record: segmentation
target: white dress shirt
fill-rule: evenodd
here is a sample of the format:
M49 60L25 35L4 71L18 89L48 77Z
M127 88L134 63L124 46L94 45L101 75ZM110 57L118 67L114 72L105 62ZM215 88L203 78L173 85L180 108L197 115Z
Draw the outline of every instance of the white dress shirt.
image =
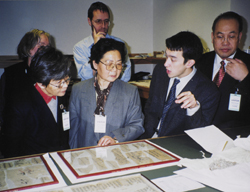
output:
M218 72L221 66L221 64L220 64L222 60L218 54L216 54L214 61L213 71L212 80L213 80L215 76ZM224 67L226 72L226 68L225 68L228 62L227 60L224 60L225 64ZM229 58L233 59L233 58L236 53L236 51L234 54L229 57Z

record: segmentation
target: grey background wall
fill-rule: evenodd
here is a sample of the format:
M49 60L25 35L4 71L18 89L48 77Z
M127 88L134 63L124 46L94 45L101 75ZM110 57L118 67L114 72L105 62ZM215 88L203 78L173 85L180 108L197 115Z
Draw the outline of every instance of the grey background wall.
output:
M223 12L231 10L237 12L245 18L245 35L241 44L241 49L247 49L250 45L250 30L247 21L250 21L250 1L246 0L152 0L103 0L103 2L109 6L111 10L111 22L110 33L115 36L119 37L127 43L130 53L138 53L143 52L150 53L157 51L165 50L165 39L178 32L184 30L188 30L194 32L202 39L204 47L210 50L214 50L211 43L211 26L213 21L216 16ZM95 2L95 0L6 0L4 1L0 0L0 55L16 55L16 48L23 35L28 31L34 28L38 28L47 31L54 37L55 41L56 47L66 54L72 54L72 47L79 41L91 33L90 27L87 22L87 11L91 3Z

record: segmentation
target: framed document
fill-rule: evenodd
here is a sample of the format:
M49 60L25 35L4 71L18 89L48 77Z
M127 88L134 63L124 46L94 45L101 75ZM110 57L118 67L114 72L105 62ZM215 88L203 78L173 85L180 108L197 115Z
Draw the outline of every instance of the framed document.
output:
M49 189L52 185L57 188L62 186L66 186L65 182L62 180L61 175L59 181L51 169L56 169L54 165L48 154L43 155L45 156L39 155L31 156L27 157L13 158L5 160L4 159L0 161L0 191L17 191L22 190L29 191L34 191L44 189Z
M137 141L122 143L117 144L108 146L100 147L92 147L82 148L64 151L59 152L51 153L50 154L61 168L72 183L86 181L125 174L159 168L169 166L177 163L181 159L169 151L168 151L150 142L150 141L145 140L143 141Z
M59 190L51 190L51 192L69 192L82 191L101 192L99 191L106 192L129 191L143 191L158 192L162 192L163 190L161 189L152 182L142 175L140 174L132 174L134 175L130 175L107 179L97 181L87 182L88 183L74 185L58 189Z

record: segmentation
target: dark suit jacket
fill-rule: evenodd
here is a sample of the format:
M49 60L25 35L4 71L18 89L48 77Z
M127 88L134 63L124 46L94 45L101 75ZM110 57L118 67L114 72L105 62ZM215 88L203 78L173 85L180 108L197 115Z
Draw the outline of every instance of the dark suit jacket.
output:
M58 97L58 105L57 124L54 118L52 113L44 100L40 94L33 85L28 85L24 87L23 86L23 90L17 94L14 100L6 107L4 115L5 115L3 134L4 143L3 148L4 157L9 157L42 153L65 149L69 149L68 140L68 131L63 131L62 124L62 112L60 108L63 98Z
M193 93L196 99L200 104L200 108L194 115L190 116L186 116L186 109L181 109L180 106L182 105L173 102L169 110L163 123L163 130L159 134L159 136L173 135L178 134L182 134L184 130L200 127L210 125L211 123L218 104L219 94L217 87L197 70L196 74L192 78L183 89L181 92L190 91ZM149 99L147 101L145 108L145 122L144 124L145 132L140 138L148 138L152 137L157 127L162 115L170 78L168 76L165 68L163 64L159 64L154 68L153 76L150 87Z
M240 82L236 80L226 73L219 88L221 95L220 99L219 106L214 119L213 124L220 128L235 127L246 125L250 125L250 73L244 80ZM216 52L212 51L203 55L199 61L197 62L196 67L203 73L212 81L212 76L214 63L215 53ZM239 90L238 94L241 94L241 103L239 112L231 111L228 110L229 99L230 93L235 93L238 87ZM238 49L234 58L242 60L247 66L250 72L250 55Z
M8 67L7 67L1 77L0 98L1 98L0 103L0 120L3 121L3 110L5 105L8 101L15 93L16 91L20 91L22 86L23 85L27 83L28 75L24 72L27 71L28 65L27 67L27 62L21 62Z

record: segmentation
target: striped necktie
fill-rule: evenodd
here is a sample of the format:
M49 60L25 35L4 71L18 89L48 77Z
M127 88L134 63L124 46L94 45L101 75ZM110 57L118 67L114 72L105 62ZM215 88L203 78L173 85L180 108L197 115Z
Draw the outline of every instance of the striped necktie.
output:
M177 84L181 81L178 79L174 79L174 82L170 90L167 100L165 102L163 112L161 119L161 122L158 135L159 135L162 129L164 120L169 109L171 105L175 99L176 88Z

